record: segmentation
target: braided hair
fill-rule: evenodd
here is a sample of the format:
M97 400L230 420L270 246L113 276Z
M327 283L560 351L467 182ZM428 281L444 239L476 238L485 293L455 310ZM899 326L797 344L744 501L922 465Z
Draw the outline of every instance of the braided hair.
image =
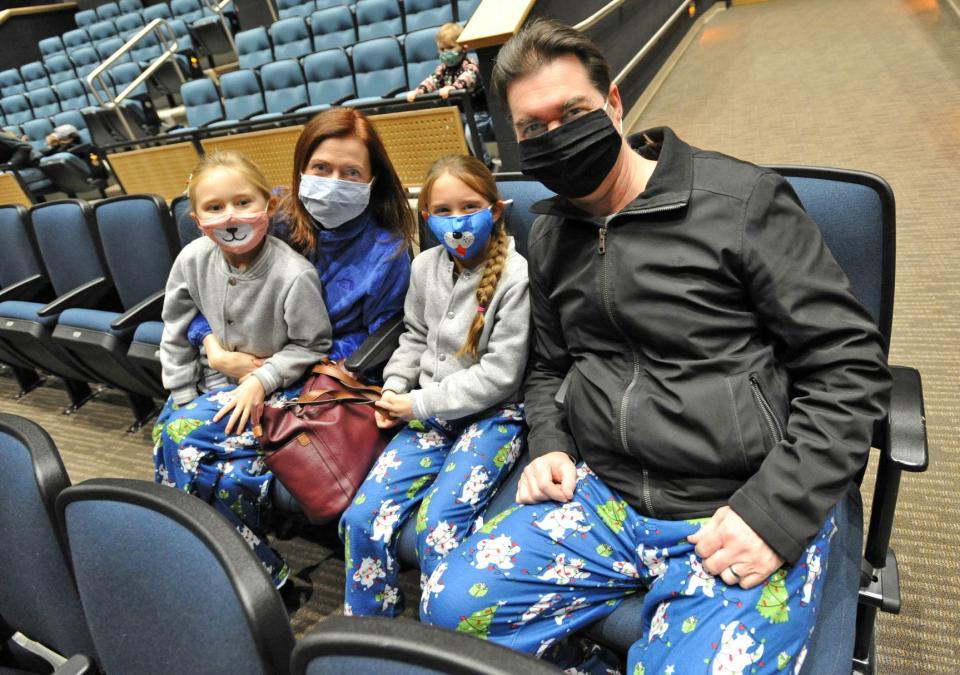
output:
M486 251L486 259L481 277L476 290L477 308L463 345L457 353L456 357L467 356L476 359L479 340L485 324L487 308L494 295L506 263L508 247L508 238L502 215L495 224ZM447 174L461 181L492 204L496 203L500 200L494 176L482 162L472 156L460 155L443 156L431 166L419 195L418 211L428 214L431 189L440 176Z

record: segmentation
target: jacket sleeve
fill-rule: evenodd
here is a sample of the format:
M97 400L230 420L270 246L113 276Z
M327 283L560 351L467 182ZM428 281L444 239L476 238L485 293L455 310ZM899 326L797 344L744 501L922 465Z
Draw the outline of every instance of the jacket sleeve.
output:
M426 301L421 284L418 280L417 268L422 266L422 256L414 261L405 300L403 317L405 329L399 340L399 345L384 368L383 375L384 382L383 389L388 389L398 393L407 393L418 385L420 372L420 359L426 348L427 335L428 331L425 319L425 307Z
M529 428L528 443L533 458L557 451L566 452L575 462L579 460L579 453L568 425L565 411L554 401L568 372L574 365L565 343L559 315L544 288L543 270L533 242L530 247L530 294L532 326L530 364L524 386L524 405ZM535 231L544 223L541 217L531 232L531 242Z
M442 86L445 69L444 64L439 64L434 71L423 80L418 86L415 91L419 93L429 93L438 90Z
M165 389L169 390L175 403L181 405L193 400L197 395L197 383L199 379L200 360L198 350L187 340L187 332L191 321L198 312L198 308L189 290L188 276L183 254L174 261L167 281L162 312L163 328L160 349L160 358L162 370L162 382Z
M522 381L529 349L530 315L527 274L511 280L498 303L486 349L478 361L467 368L451 374L423 389L415 390L412 395L414 415L419 419L438 417L445 419L457 419L486 410L504 401L504 397L518 390Z
M452 84L453 88L459 90L464 90L471 93L477 88L479 81L479 68L477 64L467 57L464 57L463 66L460 74Z
M404 251L391 251L377 268L373 276L371 292L365 296L363 303L363 321L368 333L372 333L388 320L401 314L404 310L405 296L410 283L411 269L410 257Z
M296 277L284 299L284 317L288 333L288 342L282 349L267 359L262 366L251 372L262 384L267 396L278 388L289 386L301 378L308 368L320 361L329 353L332 340L332 329L322 296L320 282L314 269L308 269Z
M787 563L796 563L811 538L820 530L828 513L864 465L869 452L874 422L884 417L891 383L881 336L870 316L850 291L849 281L826 247L817 226L804 211L786 180L774 173L762 175L746 205L741 254L745 283L763 326L776 337L791 381L791 397L785 437L766 457L760 469L731 497L729 504Z
M204 339L213 332L209 323L203 314L199 313L194 316L189 325L187 335L190 344L199 349L203 344Z

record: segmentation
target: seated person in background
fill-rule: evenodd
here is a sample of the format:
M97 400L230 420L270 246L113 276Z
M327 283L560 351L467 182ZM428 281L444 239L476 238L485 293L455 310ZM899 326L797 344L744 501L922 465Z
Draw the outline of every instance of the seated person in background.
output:
M437 34L436 39L440 62L434 71L413 90L407 93L407 101L413 102L418 95L436 92L444 99L448 98L451 92L461 90L473 94L472 99L478 131L484 136L484 129L490 126L489 116L481 92L480 73L478 63L468 56L465 48L456 43L463 29L456 23L448 23L441 26ZM469 127L465 125L468 147L473 151ZM489 155L484 151L483 161L490 167Z
M18 137L14 134L5 130L0 132L0 164L9 164L11 168L17 169L24 168L36 165L37 158L30 145L26 142Z
M70 124L64 124L55 128L46 138L47 147L42 150L42 156L47 157L63 152L70 153L85 162L90 170L91 176L98 178L107 178L107 172L105 167L99 160L100 150L91 144L83 142L76 127Z
M176 258L167 282L162 315L164 325L160 351L164 387L172 392L153 431L156 481L192 493L211 504L234 525L262 561L278 588L286 579L289 571L281 556L268 546L264 526L272 474L266 467L258 441L246 427L254 409L272 394L271 402L299 395L308 369L330 353L332 332L315 267L281 240L266 234L275 201L260 169L238 152L224 152L207 155L190 177L188 191L195 220L206 236L189 243ZM249 374L213 389L202 386L200 351L188 341L188 325L200 311L206 316L212 331L224 345L254 355L263 362Z

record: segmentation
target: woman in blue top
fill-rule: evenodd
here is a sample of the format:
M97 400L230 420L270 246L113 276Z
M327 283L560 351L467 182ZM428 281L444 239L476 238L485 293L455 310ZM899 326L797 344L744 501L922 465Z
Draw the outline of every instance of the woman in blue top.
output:
M271 232L301 253L315 265L322 285L322 297L332 325L332 345L329 357L334 360L348 358L367 336L391 318L401 314L410 276L409 246L416 226L402 185L373 126L362 113L345 107L322 112L307 123L297 142L291 190L283 200ZM208 499L223 515L236 520L249 544L256 550L278 587L287 579L288 569L280 556L266 545L264 526L272 479L262 460L240 465L232 460L239 449L252 457L261 454L258 442L247 426L226 432L226 418L215 424L213 418L238 403L233 396L234 385L264 363L254 355L231 350L214 336L205 317L197 315L191 323L187 337L195 347L204 346L210 367L204 369L203 396L184 408L168 402L154 430L155 445L162 435L175 440L181 461L200 468L197 474L208 478L188 487L197 495ZM277 393L282 398L298 395L302 381ZM323 307L303 307L302 312L323 311ZM164 479L158 463L157 481ZM230 316L222 320L230 326Z

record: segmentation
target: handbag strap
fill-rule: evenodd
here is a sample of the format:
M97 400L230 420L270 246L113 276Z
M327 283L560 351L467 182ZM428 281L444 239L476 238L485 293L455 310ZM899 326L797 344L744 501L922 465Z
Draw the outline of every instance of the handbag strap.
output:
M360 391L368 391L377 395L378 400L381 394L382 388L378 386L365 384L359 381L337 365L329 362L322 362L315 365L312 370L313 374L326 375L335 379L345 386L352 389Z
M334 389L319 389L317 390L312 390L288 402L291 405L304 405L328 403L341 402L357 402L365 404L373 404L380 398L367 395L360 395L349 392L341 391Z

